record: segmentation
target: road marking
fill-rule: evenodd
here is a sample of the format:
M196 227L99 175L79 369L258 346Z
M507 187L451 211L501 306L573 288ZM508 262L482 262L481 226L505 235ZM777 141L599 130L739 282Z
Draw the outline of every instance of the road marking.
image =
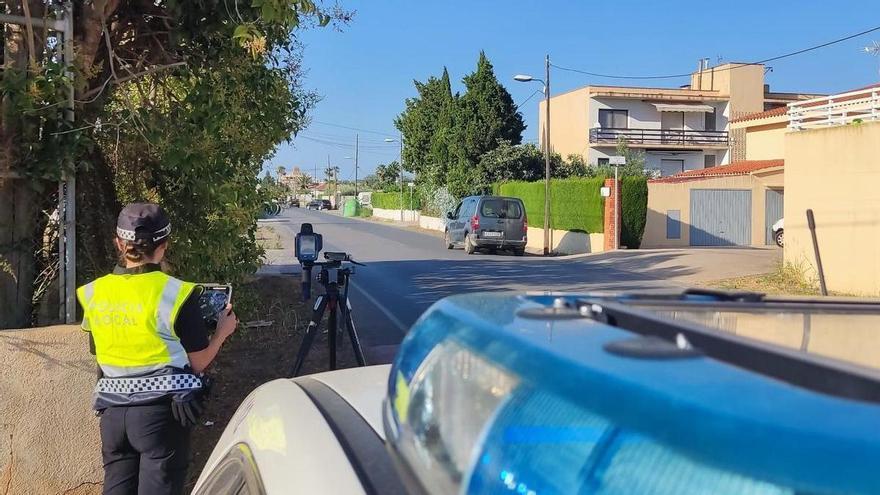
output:
M397 317L370 294L356 283L350 280L349 284L356 289L372 304L378 309L405 335L409 328L401 322Z

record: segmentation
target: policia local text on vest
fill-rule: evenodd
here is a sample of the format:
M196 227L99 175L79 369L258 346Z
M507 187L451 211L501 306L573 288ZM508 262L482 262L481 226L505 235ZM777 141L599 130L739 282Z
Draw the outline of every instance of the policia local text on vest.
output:
M160 267L171 231L170 222L160 206L147 203L127 205L119 215L115 242L120 255L119 264L113 272L79 288L76 293L84 312L82 329L90 334L90 346L99 367L99 376L94 395L94 407L100 417L103 465L105 472L103 490L104 494L178 494L183 492L189 454L189 433L199 414L205 386L200 375L212 362L226 338L236 330L237 320L230 305L219 319L215 333L210 337L198 305L199 288L194 284L182 281L163 273Z

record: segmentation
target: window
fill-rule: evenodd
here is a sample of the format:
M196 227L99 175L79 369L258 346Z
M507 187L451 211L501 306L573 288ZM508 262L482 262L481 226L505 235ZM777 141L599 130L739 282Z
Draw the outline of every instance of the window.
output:
M451 218L455 219L458 218L461 213L463 203L461 201L457 206L452 214Z
M493 218L501 218L520 219L522 215L522 210L519 201L498 199L487 199L482 202L480 211L482 217Z
M663 176L673 175L684 171L684 160L678 159L662 159L660 169L662 177Z
M704 168L711 168L716 166L716 155L712 154L709 154L704 156Z
M681 239L681 223L680 219L681 215L681 210L667 210L666 215L666 239Z
M626 110L599 109L599 124L601 128L613 128L624 129L628 128L628 111Z
M716 130L716 115L714 111L712 112L707 112L703 115L705 115L705 120L704 129L713 131Z
M609 158L598 158L597 161L597 165L600 166L607 166L611 163L609 163Z

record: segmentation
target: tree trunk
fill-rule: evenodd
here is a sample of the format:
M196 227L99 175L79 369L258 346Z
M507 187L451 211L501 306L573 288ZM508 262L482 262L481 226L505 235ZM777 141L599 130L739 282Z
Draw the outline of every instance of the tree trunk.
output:
M34 252L37 247L36 242L38 215L38 199L28 180L23 179L5 180L0 179L0 265L5 265L0 268L0 328L20 328L30 326L32 317L33 284L35 279L36 271Z
M0 165L0 179L0 328L18 328L27 326L31 323L33 286L36 268L33 253L35 246L36 225L38 219L37 198L27 179L13 178L16 160L16 137L18 130L18 117L7 109L8 102L4 101L0 103L0 142L4 148ZM22 26L6 25L4 32L4 68L25 68L27 64L27 52Z

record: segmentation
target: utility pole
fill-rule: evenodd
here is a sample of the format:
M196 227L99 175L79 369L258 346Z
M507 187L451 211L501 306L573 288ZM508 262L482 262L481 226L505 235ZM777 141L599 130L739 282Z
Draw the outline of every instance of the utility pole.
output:
M355 178L355 197L358 198L358 165L359 143L359 134L356 134L356 139L355 162L355 168L354 172Z
M544 217L544 240L543 253L546 257L550 252L550 238L549 234L550 226L550 60L548 54L545 59L545 82L544 86L545 100L545 137L544 141L545 161L545 194Z
M403 222L404 220L403 206L404 202L403 189L403 175L404 173L402 157L402 133L401 133L398 140L399 144L399 162L398 164L400 168L399 172L400 192L400 206L401 210L400 215L400 221Z

